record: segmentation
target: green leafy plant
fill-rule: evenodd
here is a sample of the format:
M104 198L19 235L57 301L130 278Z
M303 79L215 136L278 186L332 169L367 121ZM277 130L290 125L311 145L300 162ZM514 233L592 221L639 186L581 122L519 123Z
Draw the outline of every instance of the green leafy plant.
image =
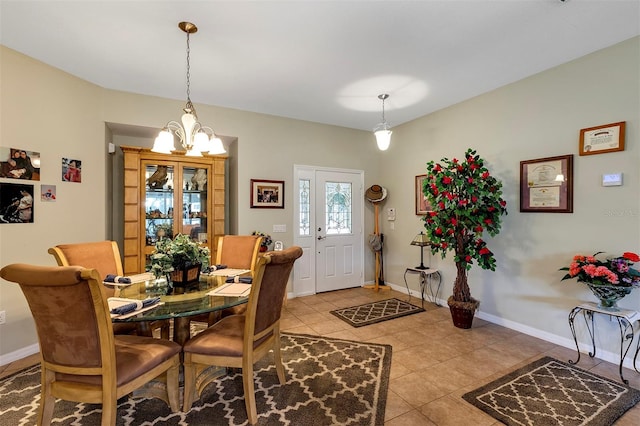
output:
M457 270L452 296L449 301L450 306L453 302L479 304L471 296L467 274L475 261L482 269L495 270L496 262L494 255L482 237L485 232L493 237L498 234L501 228L501 215L507 214L506 203L502 196L502 183L491 176L489 171L485 166L485 162L473 149L467 149L463 160L443 158L440 162L431 161L427 163L427 176L423 184L423 193L433 209L424 216L426 233L431 241L431 250L433 254L440 254L443 259L448 251L453 251Z
M261 246L262 247L268 248L272 243L273 242L271 236L267 234L260 231L254 231L253 230L252 235L260 236L262 237Z
M167 238L160 239L155 245L155 250L151 257L151 271L158 277L165 275L175 270L186 269L194 265L201 264L203 269L208 267L210 263L210 251L208 247L204 246L193 240L188 235L178 234L173 239Z

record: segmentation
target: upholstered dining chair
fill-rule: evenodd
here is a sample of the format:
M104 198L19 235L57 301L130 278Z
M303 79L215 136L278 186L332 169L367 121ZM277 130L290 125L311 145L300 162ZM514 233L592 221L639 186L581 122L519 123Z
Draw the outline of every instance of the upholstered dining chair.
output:
M225 235L219 237L218 240L215 264L220 265L225 265L229 268L234 269L247 269L251 270L250 276L254 278L262 237L255 235ZM216 321L227 316L237 314L241 314L245 312L246 306L245 304L225 309L219 312L214 312L193 317L191 321L205 322L210 326Z
M254 425L257 421L257 411L254 390L253 364L273 350L277 375L280 383L284 384L286 380L280 350L280 319L287 285L294 263L303 253L301 247L293 246L285 250L271 253L259 258L245 315L232 315L224 318L186 342L183 347L184 359L184 394L183 411L190 411L195 396L200 394L207 382L200 383L200 388L196 389L196 379L198 374L211 365L238 368L242 369L245 404L249 422Z
M116 241L103 241L67 244L60 244L48 249L48 253L54 256L56 261L59 266L69 266L74 265L97 270L101 281L109 274L114 274L120 276L124 275L120 252ZM133 333L140 334L140 324L132 323L113 323L113 329L115 334L129 334ZM161 337L165 339L169 339L170 328L170 324L169 320L152 321L149 325L150 330L159 328L161 331ZM107 297L113 297L115 290L112 286L103 286Z
M0 277L20 285L34 318L40 346L41 362L41 396L38 414L38 425L50 425L56 398L78 402L102 404L102 425L115 425L117 400L161 375L166 381L166 394L160 395L166 399L174 412L179 410L179 386L178 379L181 348L179 344L163 339L131 335L114 335L106 296L101 275L94 269L88 269L78 266L39 266L23 264L12 264L0 269Z

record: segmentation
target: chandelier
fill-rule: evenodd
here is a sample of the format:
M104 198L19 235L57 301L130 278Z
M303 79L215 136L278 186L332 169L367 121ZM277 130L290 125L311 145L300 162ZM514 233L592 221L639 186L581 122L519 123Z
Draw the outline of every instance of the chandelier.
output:
M169 154L175 150L174 141L174 134L178 136L183 147L186 151L186 156L193 156L200 157L204 151L210 154L221 154L226 152L220 138L218 138L210 127L203 126L198 120L195 108L190 98L190 34L196 33L198 29L195 24L188 22L179 22L178 27L187 34L187 48L186 52L187 66L186 78L187 86L187 100L185 108L183 109L184 113L181 118L181 123L174 121L169 121L159 134L154 143L152 150L154 152Z
M385 100L389 98L389 94L381 94L377 97L382 100L382 122L377 125L374 129L374 133L376 138L378 148L383 151L388 149L391 140L391 136L392 132L388 123L386 122L384 114L385 110L384 105Z

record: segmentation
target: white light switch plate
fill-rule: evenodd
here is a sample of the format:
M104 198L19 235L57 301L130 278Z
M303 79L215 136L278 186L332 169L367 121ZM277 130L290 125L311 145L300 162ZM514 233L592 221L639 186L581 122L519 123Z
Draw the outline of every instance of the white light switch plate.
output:
M279 225L273 225L273 231L271 232L278 233L282 233L287 232L286 228L286 224L281 224Z

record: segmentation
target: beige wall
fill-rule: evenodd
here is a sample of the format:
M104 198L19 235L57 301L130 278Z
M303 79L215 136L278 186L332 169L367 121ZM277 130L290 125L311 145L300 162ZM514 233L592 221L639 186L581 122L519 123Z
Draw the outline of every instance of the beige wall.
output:
M169 120L176 119L185 102L170 100L102 89L1 46L0 76L1 103L0 142L2 146L19 147L41 152L43 164L41 182L33 182L37 193L40 184L57 184L58 198L55 203L43 203L36 197L34 204L35 224L0 225L0 265L18 262L54 265L54 260L47 252L48 248L58 243L89 241L120 237L122 230L118 223L121 180L117 175L121 167L118 157L107 154L107 143L112 141L125 145L151 146L154 141L141 138L116 136L104 128L106 122L160 128ZM368 179L376 179L379 156L371 133L338 127L197 104L199 120L214 127L219 134L237 138L233 148L235 169L229 174L238 193L231 196L229 220L236 233L249 233L256 228L269 233L273 224L291 224L293 208L292 177L294 163L365 170ZM30 351L37 342L32 320L23 296L18 287L3 281L0 285L0 310L6 310L7 323L0 326L0 366L7 358L2 355L18 356L23 351ZM249 182L251 178L285 180L285 210L258 210L249 208ZM62 156L80 159L84 162L82 184L61 182L60 163ZM287 246L293 243L292 226L288 226L289 233L277 235ZM373 220L370 214L365 225L367 229L372 227ZM366 270L373 270L369 258Z
M495 273L474 269L469 276L473 294L482 301L480 316L570 346L567 313L577 300L593 300L588 291L573 281L560 283L559 267L566 265L574 253L601 250L617 254L623 251L640 251L640 151L638 144L640 107L640 38L636 38L395 128L390 150L377 152L371 133L197 104L200 120L214 127L219 134L238 138L232 151L237 165L230 175L238 194L231 197L231 220L239 234L257 229L270 230L274 223L292 223L292 172L294 163L365 170L365 186L380 182L390 193L382 208L396 207L394 229L381 215L382 230L385 234L385 278L389 284L403 286L402 272L419 261L419 251L408 243L423 227L414 210L414 176L423 173L428 160L462 155L467 147L475 148L488 162L493 173L503 181L509 212L500 235L488 242L499 262ZM106 154L104 121L159 128L178 114L184 102L103 90L2 47L0 83L0 143L4 146L18 146L42 152L43 161L54 165L44 170L41 183L58 185L59 201L47 205L36 200L36 224L0 226L0 265L20 261L53 265L45 249L60 242L93 240L107 237L109 216L114 214L110 195L104 196L111 159ZM519 161L574 153L575 169L574 214L519 213ZM7 310L7 324L0 326L0 362L38 342L22 294L11 284L0 282L0 310ZM627 146L624 152L581 157L577 155L579 129L619 121L627 121ZM286 209L269 211L248 209L249 178L286 180ZM59 163L62 155L83 159L83 184L61 183ZM453 262L425 254L426 260L443 271L442 299L449 295L454 274ZM604 189L600 184L601 173L624 172L624 186ZM636 292L623 301L624 306L640 306L640 293ZM365 233L373 227L372 210L367 202ZM370 253L366 250L367 280L372 278ZM616 345L614 332L601 343ZM287 246L294 240L290 231L282 238ZM132 144L153 143L140 138ZM47 139L33 136L47 133Z
M592 254L598 251L619 255L626 251L640 252L640 122L640 38L635 38L406 124L395 129L382 178L390 193L384 207L396 207L398 218L393 231L386 220L382 221L389 249L385 261L387 279L401 284L404 268L419 263L419 250L408 243L424 227L414 214L413 176L425 173L427 161L462 156L468 147L474 148L488 162L490 171L503 181L508 210L501 234L487 240L497 259L497 272L472 269L469 280L473 295L480 300L482 314L492 320L565 343L571 337L567 317L576 300L595 300L588 289L574 280L559 282L563 275L557 268L567 265L576 253ZM568 154L574 154L574 214L519 213L519 161ZM585 156L578 156L579 129L626 120L626 149L622 152ZM430 263L443 271L443 299L450 295L456 271L451 257L444 260L434 255ZM601 174L614 172L624 173L624 184L620 187L601 187ZM617 348L620 333L613 326L597 340ZM640 310L640 289L619 304ZM603 319L599 325L604 327L608 325Z

